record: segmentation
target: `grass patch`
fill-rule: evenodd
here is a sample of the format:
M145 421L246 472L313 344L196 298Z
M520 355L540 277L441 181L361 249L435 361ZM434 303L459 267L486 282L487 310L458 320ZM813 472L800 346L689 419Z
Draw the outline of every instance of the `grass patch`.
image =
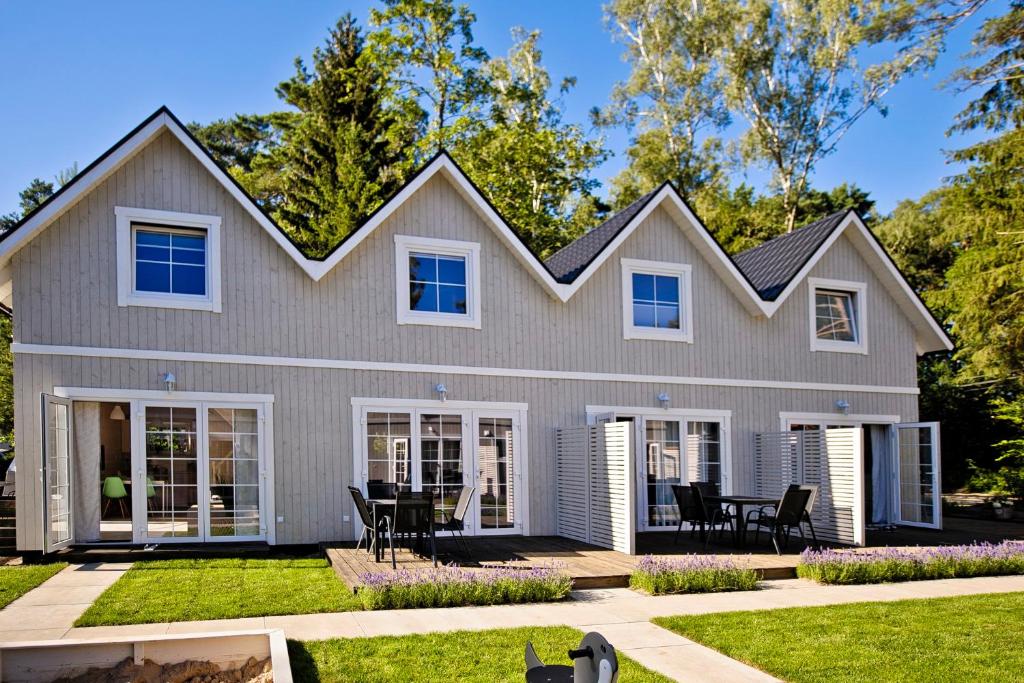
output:
M179 560L138 562L121 578L102 594L94 604L76 621L75 626L91 626L201 620L359 610L359 603L351 593L336 577L325 559L218 559L214 560Z
M712 556L688 555L676 558L660 559L645 555L638 563L637 568L630 576L630 588L655 595L689 593L699 593L753 590L758 587L759 576L754 570L738 567L730 560Z
M66 567L67 563L52 563L54 564L5 566L0 567L0 608L4 607L53 576Z
M882 681L957 681L1016 680L1024 669L1024 648L1020 648L1020 635L1024 630L1024 592L959 597L740 612L654 619L657 624L790 682Z
M583 634L569 627L529 627L468 632L458 632L300 642L289 641L289 652L294 680L298 683L320 681L369 683L399 681L422 683L521 681L525 679L524 651L527 640L532 642L542 660L547 663L568 664L567 650L578 646ZM662 683L670 680L641 666L620 653L618 657L620 668L619 681L631 683Z
M857 552L838 550L804 550L797 568L798 576L827 584L859 584L1016 574L1024 574L1024 542L1006 541L998 544L981 543L977 544L931 548L888 548Z
M472 572L452 565L433 569L414 571L386 571L363 574L360 578L362 582L358 595L364 607L369 610L501 604L556 601L567 597L572 587L571 577L558 566L545 566L528 569L504 568Z

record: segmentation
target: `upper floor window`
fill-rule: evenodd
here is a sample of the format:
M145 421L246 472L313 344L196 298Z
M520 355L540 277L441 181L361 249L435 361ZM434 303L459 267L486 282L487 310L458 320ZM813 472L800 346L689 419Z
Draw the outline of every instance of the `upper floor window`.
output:
M654 339L693 342L692 324L691 270L690 265L682 264L622 259L624 335L625 339Z
M811 342L811 351L831 351L861 353L867 353L864 305L867 286L863 283L809 278Z
M121 307L130 305L204 310L217 312L221 310L220 283L219 217L144 209L116 207L118 267L118 302Z
M396 235L396 282L398 323L480 328L480 301L479 244L475 243Z

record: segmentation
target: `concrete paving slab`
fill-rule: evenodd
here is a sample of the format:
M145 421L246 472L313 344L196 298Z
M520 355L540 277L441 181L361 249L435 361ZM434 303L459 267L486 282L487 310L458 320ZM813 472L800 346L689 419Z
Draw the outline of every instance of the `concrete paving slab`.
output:
M691 641L686 641L686 644L651 648L637 648L624 651L626 655L643 665L675 680L680 681L707 683L757 683L778 681L778 679Z
M103 586L88 585L82 586L58 586L48 585L38 587L20 598L18 606L41 605L81 604L88 608L107 588Z
M238 630L261 629L265 628L265 617L247 617L249 618L173 622L169 624L166 630L167 634L198 633L232 630Z
M348 638L361 637L366 635L356 619L354 613L330 613L326 614L264 617L264 628L280 629L284 630L288 638L303 640L319 640L331 638Z
M24 629L9 631L0 631L0 644L7 642L38 640L54 640L61 639L68 630L63 628L56 628L54 629Z
M37 629L70 628L74 622L84 610L85 606L81 604L59 605L18 605L16 601L0 612L0 631L11 631L21 629Z
M115 637L151 635L161 635L167 633L170 624L165 623L107 626L83 627L74 627L68 630L63 637L69 639L90 639L99 640ZM224 630L232 630L232 626L224 626Z

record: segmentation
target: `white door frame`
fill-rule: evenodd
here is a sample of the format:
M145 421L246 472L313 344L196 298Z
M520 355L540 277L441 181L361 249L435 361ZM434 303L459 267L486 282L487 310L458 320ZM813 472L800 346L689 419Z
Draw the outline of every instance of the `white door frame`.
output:
M938 529L942 528L941 452L941 442L940 423L936 421L930 422L916 422L893 424L891 433L892 441L891 448L893 455L895 469L894 486L894 501L897 523L902 525ZM899 450L899 430L906 428L929 428L932 435L932 459L933 523L907 521L903 519L901 500L902 495L901 474L901 456Z
M455 414L463 417L463 471L470 474L470 485L476 488L467 521L466 535L530 535L529 502L529 462L527 420L528 404L468 401L453 401L352 397L352 421L353 485L364 492L368 473L368 460L366 432L366 414L372 412L410 413L410 433L415 436L420 414ZM478 474L478 455L479 441L476 429L477 417L512 417L514 433L513 455L516 459L516 512L520 524L510 529L481 530L479 524L480 516ZM419 438L411 438L409 447L412 455L413 488L418 491L421 485L420 442ZM353 502L351 519L358 520L358 515Z
M722 479L721 489L724 495L733 492L732 465L732 447L731 410L689 409L586 405L585 410L588 424L595 424L602 420L614 420L619 417L633 417L634 427L635 479L634 484L637 513L637 531L663 531L671 528L663 526L649 527L647 521L647 489L645 460L647 452L645 423L647 419L674 421L680 422L680 435L683 473L689 470L689 454L685 446L687 434L686 422L718 422L720 426Z
M74 544L74 479L73 456L74 446L73 403L65 397L54 394L42 393L40 402L41 448L41 458L39 471L42 487L43 547L46 554ZM51 449L57 445L50 442L47 420L47 407L50 404L62 406L66 411L67 426L66 435L67 503L67 538L52 540L52 524L51 515L53 500L49 482L49 472L47 462Z
M129 403L132 437L132 505L133 543L181 543L265 541L269 544L276 544L276 528L274 512L273 407L275 397L271 394L245 394L237 393L140 390L70 387L56 387L53 394L75 401ZM146 534L145 459L144 413L146 405L161 405L175 407L197 407L197 471L199 536L195 538L160 537L149 538ZM207 452L208 448L206 411L211 407L232 407L256 409L258 422L259 472L261 486L260 517L260 534L256 536L213 536L209 534L209 488L207 484L209 463Z

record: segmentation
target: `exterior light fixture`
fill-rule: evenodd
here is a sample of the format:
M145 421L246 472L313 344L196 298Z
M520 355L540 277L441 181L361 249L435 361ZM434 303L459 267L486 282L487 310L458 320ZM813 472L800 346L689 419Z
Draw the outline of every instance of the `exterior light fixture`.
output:
M176 385L176 378L174 374L170 372L167 372L163 375L162 380L165 386L167 392L174 392Z
M120 405L116 404L111 411L109 416L111 420L122 421L126 419L125 413Z
M662 392L657 397L657 399L661 405L662 409L668 409L671 399L668 393Z
M446 401L448 391L444 383L438 383L435 387L435 391L438 393L439 397L442 402Z
M835 402L835 406L836 410L840 412L844 415L849 415L850 409L850 404L847 400L840 399Z

